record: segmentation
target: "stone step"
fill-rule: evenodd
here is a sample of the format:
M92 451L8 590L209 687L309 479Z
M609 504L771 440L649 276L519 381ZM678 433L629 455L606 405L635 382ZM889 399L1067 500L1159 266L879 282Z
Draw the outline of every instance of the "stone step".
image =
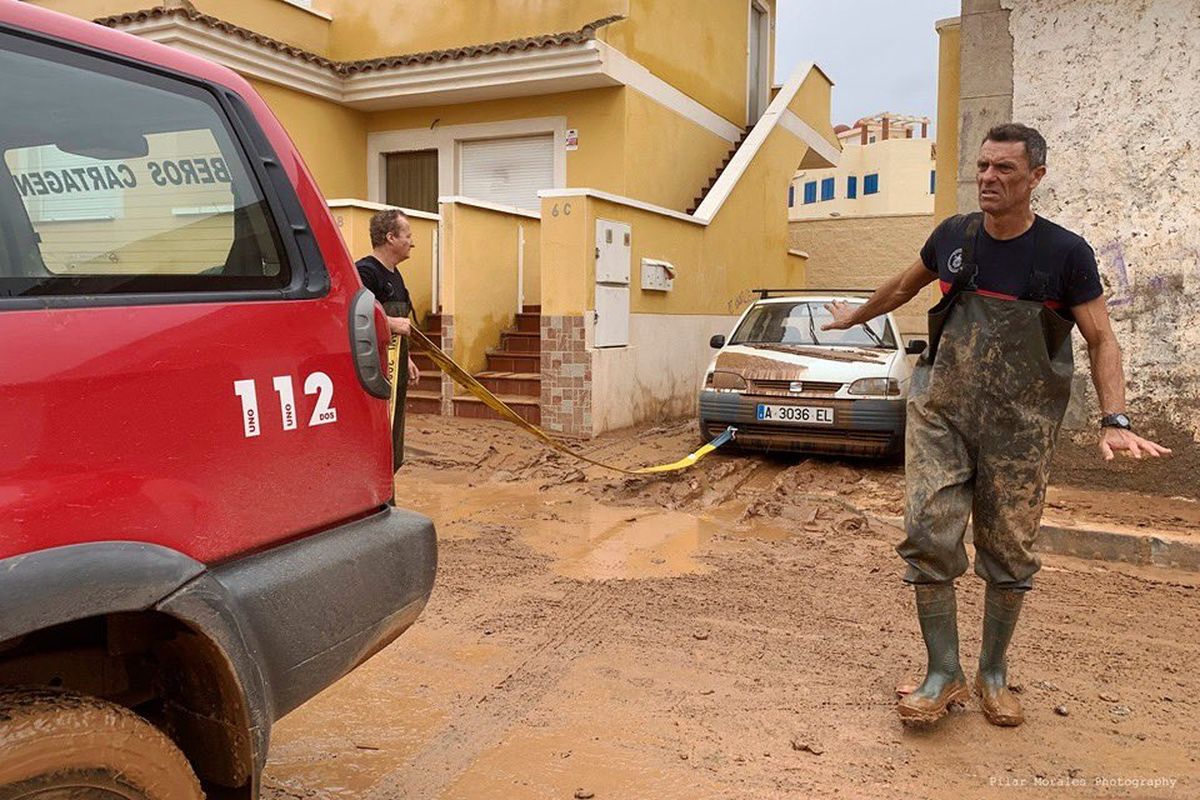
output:
M454 397L454 416L481 419L504 419L501 415L473 396ZM534 424L540 424L540 403L532 398L517 396L506 395L498 397L515 412L524 419Z
M536 398L540 398L540 386L541 376L537 373L529 373L486 371L475 375L476 379L492 392L497 395L509 395Z
M536 333L540 333L540 329L541 317L540 313L528 313L524 312L516 315L516 330L521 332Z
M406 397L406 413L423 414L441 414L441 395L440 390L436 392L417 390L410 390Z
M500 349L513 352L540 354L540 332L526 332L509 330L502 333L501 338Z
M492 350L487 352L487 371L499 372L541 373L541 359L539 353L517 352L502 350Z

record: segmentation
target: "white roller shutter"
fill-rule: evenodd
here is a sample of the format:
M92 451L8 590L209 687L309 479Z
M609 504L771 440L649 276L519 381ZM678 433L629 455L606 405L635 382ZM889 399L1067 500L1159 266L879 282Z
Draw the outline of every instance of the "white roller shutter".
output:
M554 139L552 134L534 136L462 142L460 153L460 193L464 196L536 211L541 208L537 196L539 190L554 188Z

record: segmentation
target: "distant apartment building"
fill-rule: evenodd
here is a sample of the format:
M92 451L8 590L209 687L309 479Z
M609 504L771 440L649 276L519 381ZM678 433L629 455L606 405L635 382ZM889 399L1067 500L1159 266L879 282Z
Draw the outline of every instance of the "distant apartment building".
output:
M932 214L936 186L935 149L929 134L929 118L901 115L885 112L858 120L853 126L839 125L835 129L843 148L839 164L834 168L800 170L795 174L788 191L789 220L800 220L852 216L874 216L888 214Z

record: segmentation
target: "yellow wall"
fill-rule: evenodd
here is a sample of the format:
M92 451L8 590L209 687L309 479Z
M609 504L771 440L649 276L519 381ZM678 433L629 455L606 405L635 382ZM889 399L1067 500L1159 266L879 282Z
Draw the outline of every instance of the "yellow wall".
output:
M637 91L627 90L624 158L626 179L623 194L646 202L681 211L688 209L732 146L730 142L666 108ZM600 187L585 183L572 181L568 185Z
M366 132L367 116L363 113L292 90L259 81L250 82L271 108L289 134L326 198L367 198L366 157Z
M432 283L435 233L438 223L434 220L410 217L414 246L409 259L398 265L413 302L415 318L422 323L432 307ZM338 206L330 209L351 257L355 260L371 253L369 221L376 209L359 206Z
M619 194L626 194L625 168L620 156L624 147L625 89L614 88L425 108L402 109L371 114L367 120L367 129L372 132L413 129L428 130L433 126L465 125L544 117L566 117L566 127L578 129L580 138L578 149L566 153L567 186L587 186ZM365 165L365 154L360 163Z
M328 55L330 39L330 22L314 14L279 0L193 0L193 5L201 12L321 55ZM134 0L36 0L36 5L85 19L94 19L152 7L159 3Z
M512 327L518 303L518 226L528 231L539 226L536 219L483 209L460 203L441 204L445 253L442 281L442 306L445 313L454 315L454 359L470 372L482 371L486 365L486 351L498 345L501 331Z
M778 199L792 173L792 165L805 147L781 128L776 128L712 222L708 226L592 197L544 198L542 203L543 269L542 298L544 314L579 314L594 307L594 246L596 218L629 223L632 227L631 313L728 315L739 312L752 297L748 290L758 286L805 286L804 260L789 256L786 212ZM640 290L640 265L642 257L669 261L678 269L672 292ZM564 213L568 202L572 207L570 216Z
M605 40L664 80L740 127L746 124L747 55L749 14L748 0L630 0L630 22L614 26L604 34ZM773 53L774 34L772 30L768 52ZM769 5L774 24L774 0ZM766 77L769 85L773 72Z
M541 301L541 226L539 220L522 220L518 223L523 232L524 241L523 260L523 305L538 305Z
M827 218L832 215L851 216L909 213L931 213L935 198L929 191L929 172L935 168L932 139L896 138L864 145L851 143L844 147L841 159L835 168L803 170L797 172L792 183L794 190L794 205L790 210L791 219ZM827 201L820 201L820 181L830 177L835 178L835 198ZM804 184L814 181L818 184L818 203L804 204ZM864 194L864 177L868 174L877 174L879 178L879 192L871 195ZM857 197L851 200L846 196L848 175L857 177Z
M937 117L937 172L939 177L934 206L934 220L940 221L957 213L957 181L960 85L961 76L960 39L960 22L956 19L938 23L939 45L938 94Z
M790 223L791 247L808 252L807 271L810 288L874 289L887 279L912 264L933 227L933 215L925 213L804 220ZM927 331L926 311L935 303L938 296L936 284L930 284L920 295L895 314L903 333L923 338Z
M318 6L334 15L332 57L342 61L443 49L466 45L488 43L580 29L585 24L610 15L628 15L629 0L454 0L392 0L386 3L364 3L359 0L318 0Z

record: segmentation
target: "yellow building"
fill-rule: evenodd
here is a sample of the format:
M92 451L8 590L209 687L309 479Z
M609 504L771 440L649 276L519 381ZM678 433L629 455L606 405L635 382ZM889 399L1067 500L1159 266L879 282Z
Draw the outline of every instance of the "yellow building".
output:
M853 126L838 125L835 129L843 148L841 158L834 168L800 170L796 173L788 192L789 219L796 220L854 216L875 216L889 214L929 214L933 212L936 181L936 148L929 138L929 118L884 113L858 120Z
M454 356L526 416L562 433L585 436L636 422L692 411L711 333L724 333L759 285L805 286L805 258L789 247L786 215L778 202L797 168L829 167L838 161L840 144L829 122L831 82L817 66L804 64L777 92L772 90L775 0L395 0L372 4L335 0L169 0L150 9L132 0L36 0L38 4L205 56L246 75L275 111L305 157L355 257L367 252L366 220L383 204L405 207L413 221L418 250L402 267L420 318ZM410 393L414 409L483 416L485 410L433 373Z

